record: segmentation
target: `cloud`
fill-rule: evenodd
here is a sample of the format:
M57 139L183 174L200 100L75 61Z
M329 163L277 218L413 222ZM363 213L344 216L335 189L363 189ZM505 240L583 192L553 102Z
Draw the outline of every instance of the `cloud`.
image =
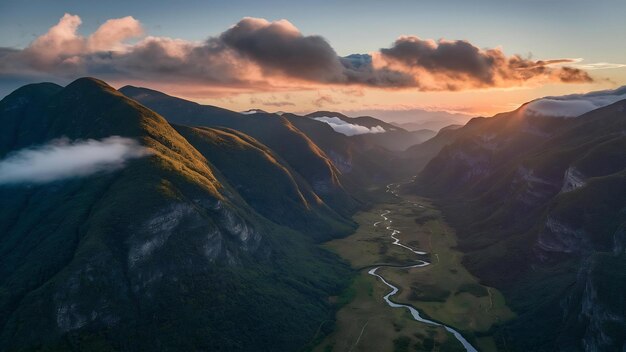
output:
M320 95L318 98L313 101L313 104L318 107L322 107L326 105L335 105L339 104L339 102L335 100L332 96L324 94L325 95Z
M0 184L29 183L44 183L71 178L87 176L98 172L111 171L123 167L125 162L130 159L142 157L150 154L149 149L141 146L133 139L112 136L101 140L79 140L71 142L66 139L59 139L38 147L22 149L10 154L4 159L0 161Z
M314 120L326 123L335 131L342 134L349 136L359 135L364 134L368 134L383 133L387 131L381 126L377 126L369 128L364 126L349 123L337 117L329 117L323 116L321 117L315 117Z
M24 50L16 50L0 57L0 73L4 74L13 71L36 71L60 73L64 71L72 72L85 64L91 54L113 50L119 50L123 49L122 43L127 39L139 37L143 32L140 24L137 20L130 16L122 18L108 20L97 29L92 35L85 37L78 35L77 31L82 22L80 18L75 15L65 14L58 23L49 29L47 33L38 37Z
M596 63L576 64L571 66L584 70L595 70L608 69L625 68L626 64L615 63L600 62Z
M58 23L24 49L0 48L0 77L57 77L69 79L89 75L120 83L147 82L155 86L165 86L174 91L214 92L219 89L230 92L278 90L292 88L315 89L321 87L366 87L421 90L428 91L520 86L527 84L589 82L593 79L580 68L562 66L574 61L567 59L545 60L525 59L517 55L507 56L499 49L480 49L466 41L424 40L414 36L404 36L397 39L392 46L367 54L356 54L340 57L328 42L321 36L303 34L288 20L269 21L264 19L246 17L220 34L199 42L163 37L145 36L140 22L130 16L106 21L92 34L86 37L77 34L82 21L77 15L65 14ZM134 38L142 38L131 45L128 41Z
M385 68L410 73L415 77L416 85L422 90L449 90L454 91L463 89L518 86L530 83L561 82L559 83L591 82L592 78L584 70L559 65L576 62L570 59L540 60L525 59L518 55L506 56L501 49L481 49L464 40L425 40L415 36L403 36L396 40L390 48L381 49L379 54L374 57L374 67Z
M524 107L525 113L535 115L565 117L576 117L588 112L614 103L621 100L626 99L626 87L622 87L615 90L602 91L585 94L577 94L554 97L547 97L532 101Z
M264 72L271 75L276 73L290 77L308 80L332 82L338 80L343 68L334 50L326 40L319 36L303 36L295 26L286 20L271 22L264 19L246 17L219 36L218 40L244 57L258 64Z
M626 64L618 63L599 62L593 63L583 63L584 59L582 58L576 58L572 59L569 59L570 64L568 66L579 69L591 71L596 70L615 69L626 68Z
M268 99L260 99L255 97L251 97L250 100L250 104L255 105L262 105L272 107L274 107L295 106L295 103L292 102L287 100L279 100L275 95L271 95ZM287 94L285 94L285 99L289 99L291 97Z
M88 50L92 52L112 50L118 50L122 49L120 44L126 39L139 37L144 33L139 21L130 16L119 18L120 19L109 19L103 24L88 38L87 43Z

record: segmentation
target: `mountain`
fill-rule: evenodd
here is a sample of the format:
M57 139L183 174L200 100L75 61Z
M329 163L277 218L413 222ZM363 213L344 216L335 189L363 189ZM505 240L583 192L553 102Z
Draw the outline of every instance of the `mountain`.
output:
M243 111L242 111L239 113L246 115L252 115L258 113L262 113L267 114L268 112L261 109L251 109Z
M396 163L396 168L399 168L401 174L408 176L418 174L427 163L433 158L446 146L454 142L465 130L462 130L460 125L451 125L441 129L436 135L419 144L413 145L400 154ZM469 122L467 127L469 130Z
M338 112L328 111L315 111L317 112L310 113L304 116L311 118L328 117L336 117L343 121L354 124L370 128L379 126L383 128L387 131L401 130L401 129L393 125L383 121L370 116L349 117L343 114Z
M360 199L367 197L367 193L362 191L372 185L391 182L399 179L404 175L399 175L395 170L394 161L397 157L396 153L375 144L338 133L328 124L306 117L292 114L284 114L283 117L303 132L317 145L325 152L344 177L348 177L350 181L345 184L352 194L359 194Z
M25 85L0 101L0 136L0 157L18 156L21 151L37 151L40 145L63 145L59 138L92 142L116 136L134 141L149 153L111 169L44 183L0 183L0 351L51 350L226 350L259 351L302 349L318 331L321 323L332 318L334 309L327 299L344 288L351 272L333 255L317 246L316 240L287 225L303 221L328 221L318 227L332 233L336 225L340 233L351 225L315 198L315 192L293 172L293 168L251 137L237 131L171 126L163 117L98 80L84 77L65 87L49 84ZM266 187L273 177L281 184L272 186L273 195L257 198L257 191L248 189L254 182L235 173L242 165ZM294 220L290 207L300 209L309 207L310 213ZM259 204L271 204L277 209L261 214ZM246 158L247 163L228 161L226 155ZM283 224L277 222L282 210L287 219Z
M294 228L319 240L327 240L353 231L354 227L352 221L341 216L327 206L306 181L297 173L276 153L250 136L235 130L222 128L190 127L175 125L175 129L212 163L237 191L257 212L276 223Z
M327 154L321 149L304 133L293 125L289 120L282 116L259 112L254 114L246 115L207 105L202 105L182 99L169 96L163 93L145 88L127 86L120 89L123 94L138 101L166 118L170 123L182 125L201 127L225 127L240 131L252 137L270 148L284 159L298 173L308 182L321 199L337 212L343 215L351 215L359 206L359 201L355 200L345 189L343 183L351 182L343 177Z
M244 132L269 148L291 165L296 173L300 174L327 205L342 215L351 215L368 196L363 190L375 183L391 182L405 176L397 171L395 165L396 153L366 139L355 138L337 132L328 124L308 117L287 113L279 115L262 112L244 115L217 107L199 104L145 88L128 86L120 88L120 92L152 108L174 124L191 126L224 127ZM357 195L358 200L350 199Z
M456 113L441 111L433 111L421 109L392 110L372 109L364 109L360 110L350 111L349 116L373 116L409 131L413 131L423 129L429 129L434 131L438 131L443 128L450 125L466 124L473 116L461 113Z
M305 350L318 338L331 330L338 294L347 287L354 272L335 255L321 248L318 243L351 233L356 225L349 217L372 200L370 188L420 173L405 189L434 200L457 231L459 249L464 252L464 265L485 284L500 289L518 317L491 330L499 349L523 351L623 350L626 327L626 161L626 100L616 100L614 92L538 99L514 111L443 128L432 138L415 143L416 134L369 116L354 118L325 110L308 116L259 112L245 114L195 103L144 88L127 86L117 91L101 81L85 77L63 87L48 82L24 86L0 101L0 280L0 351L58 350L231 350L248 351ZM53 151L105 145L115 155L121 147L136 150L129 158L103 168L85 168L81 152L52 157ZM39 168L10 173L5 165L29 166L18 158L48 153Z
M318 111L305 115L306 117L330 123L337 132L345 134L362 143L367 143L376 145L387 149L391 151L402 151L412 146L423 142L432 137L435 133L427 130L415 131L408 131L393 124L388 123L376 118L369 116L349 117L341 113L328 111ZM341 124L328 120L333 118L344 122Z
M466 126L452 131L454 136L424 168L410 188L420 194L434 197L443 206L445 215L458 230L459 246L465 253L465 265L486 283L503 290L509 304L518 314L518 318L502 327L498 333L509 349L538 351L621 350L626 346L626 302L622 293L626 285L626 258L624 230L626 223L626 99L576 117L530 113L528 103L515 111L490 118L472 119Z
M414 131L418 130L423 129L421 123L417 123L409 122L405 123L391 122L391 124L400 128L404 129L408 131Z
M2 112L5 117L2 122L4 126L0 132L0 156L6 155L10 150L24 147L29 145L34 141L43 140L48 132L47 126L41 123L38 116L43 113L43 104L53 95L62 90L61 86L51 83L40 83L36 84L27 85L19 89L12 94L3 99L3 108Z
M430 139L435 136L437 132L432 130L426 129L421 129L417 130L409 131L416 135L417 135L420 141L420 143L422 143Z

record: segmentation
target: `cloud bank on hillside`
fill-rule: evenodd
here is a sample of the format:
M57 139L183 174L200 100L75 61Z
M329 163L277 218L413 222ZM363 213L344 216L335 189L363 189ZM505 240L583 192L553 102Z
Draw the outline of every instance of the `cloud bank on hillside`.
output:
M100 172L112 171L123 167L128 160L145 156L150 154L150 150L140 145L136 140L117 136L113 136L99 140L82 140L70 142L66 139L54 140L47 144L36 147L22 149L10 154L4 159L0 161L0 184L31 183L46 183L71 178L88 176Z
M342 134L349 136L359 135L364 134L368 134L383 133L387 131L381 126L377 126L369 128L368 127L350 123L343 120L337 117L330 117L323 116L313 118L318 121L326 123L335 131Z
M615 90L599 91L586 94L576 94L554 97L546 97L530 102L526 107L526 112L535 115L563 117L576 117L588 112L614 103L621 100L626 99L626 86Z

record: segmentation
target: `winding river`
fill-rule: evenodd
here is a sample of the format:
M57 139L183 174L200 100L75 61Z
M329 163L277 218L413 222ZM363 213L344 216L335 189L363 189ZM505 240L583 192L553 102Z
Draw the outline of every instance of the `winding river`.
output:
M367 273L379 279L392 290L383 297L383 298L390 307L397 308L405 308L409 310L412 316L416 321L436 326L441 326L455 337L464 347L467 352L477 352L477 349L472 346L458 331L448 326L422 317L417 309L409 305L406 305L393 302L390 298L396 294L399 290L398 288L388 282L380 275L376 273L380 266L369 270ZM427 253L412 248L401 243L399 239L395 235L400 233L398 229L393 229L390 224L385 230L391 231L390 237L394 240L393 244L409 250L418 255L423 255ZM376 228L380 223L385 222L391 224L392 221L386 216L390 214L390 210L385 210L380 216L384 219L373 224ZM398 268L401 269L406 269L426 266L431 263L419 259L417 264ZM387 186L387 192L392 194L397 197L399 184L391 184ZM419 206L419 204L413 204Z

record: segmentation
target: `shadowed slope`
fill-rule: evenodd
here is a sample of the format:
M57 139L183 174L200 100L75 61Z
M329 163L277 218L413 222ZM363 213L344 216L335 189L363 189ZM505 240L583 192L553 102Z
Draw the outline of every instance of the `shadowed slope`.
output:
M624 238L626 199L626 99L574 118L527 116L522 109L488 119L472 121L457 132L457 138L428 163L413 186L418 192L437 197L447 209L446 214L459 230L459 245L466 253L466 264L486 282L503 289L512 306L521 316L504 330L521 350L581 350L588 348L603 350L618 350L624 343L624 335L617 332L626 329L624 303L615 304L615 296L599 294L609 286L613 290L622 290L626 285L622 275L613 266L622 267L626 261L624 254Z

